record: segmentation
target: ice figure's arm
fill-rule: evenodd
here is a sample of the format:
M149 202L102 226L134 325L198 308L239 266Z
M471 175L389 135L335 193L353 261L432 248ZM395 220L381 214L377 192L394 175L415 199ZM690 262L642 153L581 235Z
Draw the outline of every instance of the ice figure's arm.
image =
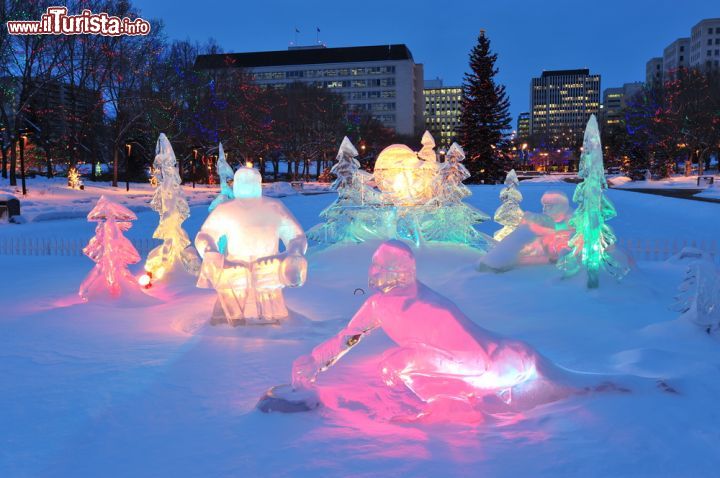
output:
M347 353L369 333L380 325L375 316L371 298L364 303L346 327L333 337L314 348L310 354L299 358L293 364L292 376L293 388L306 388L311 386L315 381L319 373L328 369Z
M292 214L283 206L281 213L282 216L279 227L279 236L288 254L304 255L307 249L307 240L302 228Z
M215 210L209 216L203 224L195 238L195 246L200 256L204 258L205 252L219 252L219 241L224 232L220 228L220 222L217 217L219 211Z
M555 223L550 217L545 214L540 214L527 211L523 214L523 223L527 225L532 232L539 236L543 236L549 234L555 233Z

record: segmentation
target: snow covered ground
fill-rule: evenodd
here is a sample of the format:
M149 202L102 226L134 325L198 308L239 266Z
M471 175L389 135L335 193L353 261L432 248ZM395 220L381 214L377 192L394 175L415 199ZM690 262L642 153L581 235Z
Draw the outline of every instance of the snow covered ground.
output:
M535 266L499 274L476 272L477 251L461 247L438 246L418 251L419 278L457 303L480 326L529 343L549 359L568 369L607 376L631 389L630 393L600 393L573 397L523 414L490 419L479 425L400 424L377 421L348 405L342 410L324 407L312 412L290 415L262 414L253 407L267 387L288 382L292 360L341 329L366 297L367 269L374 244L310 250L308 284L285 293L293 318L281 327L230 328L205 325L214 300L214 292L195 288L190 280L155 289L156 304L139 307L78 302L76 289L93 264L84 256L0 256L0 477L312 476L548 476L618 477L671 476L716 476L720 465L720 343L668 309L685 270L684 264L641 259L620 285L603 276L599 290L586 291L582 277L562 282L552 266ZM709 244L718 239L717 204L609 190L619 215L609 223L622 241L694 241ZM83 218L0 225L0 239L24 237L90 238L94 227ZM30 220L50 211L89 210L93 199L109 188L78 192L51 188L22 205ZM353 365L388 347L388 339L378 332L349 353L327 376L327 380L351 380ZM289 195L282 199L306 229L313 225L333 195ZM127 235L132 238L150 237L158 216L147 208L150 187L141 193L112 192L137 208L138 218ZM572 183L520 183L524 209L538 211L541 193L552 188L572 196ZM191 195L192 217L184 224L192 237L202 222L214 192L203 188ZM497 207L500 186L473 187L470 202L491 215ZM655 385L662 379L678 393L668 393ZM487 222L481 228L489 234L500 226Z

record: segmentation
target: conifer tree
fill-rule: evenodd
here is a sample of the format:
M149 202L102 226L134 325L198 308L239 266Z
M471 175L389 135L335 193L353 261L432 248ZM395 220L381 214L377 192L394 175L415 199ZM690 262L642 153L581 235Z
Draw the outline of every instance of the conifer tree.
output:
M478 37L478 43L470 53L470 72L466 73L463 81L460 121L458 131L459 137L468 158L467 164L471 175L471 182L494 182L502 178L502 152L506 142L506 136L511 128L511 118L509 112L509 101L506 95L505 86L496 84L495 79L498 70L495 66L497 54L491 52L490 41L482 29Z

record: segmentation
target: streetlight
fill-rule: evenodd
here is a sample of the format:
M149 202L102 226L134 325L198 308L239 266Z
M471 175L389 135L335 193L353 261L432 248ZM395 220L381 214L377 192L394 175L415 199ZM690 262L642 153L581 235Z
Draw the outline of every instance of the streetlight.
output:
M126 191L129 192L129 161L131 153L132 148L132 144L128 143L125 144L126 152L126 162L125 166L126 186Z
M20 139L20 162L21 174L22 192L23 196L27 195L26 181L25 176L25 168L24 155L25 145L27 138L27 134L21 134Z

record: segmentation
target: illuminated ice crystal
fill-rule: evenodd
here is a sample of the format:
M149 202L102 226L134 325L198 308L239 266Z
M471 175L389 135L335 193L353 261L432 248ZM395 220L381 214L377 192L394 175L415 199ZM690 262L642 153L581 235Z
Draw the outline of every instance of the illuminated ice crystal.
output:
M89 221L97 223L94 236L83 250L84 254L97 264L84 280L79 289L79 295L84 300L106 296L113 298L118 298L123 290L139 290L134 277L126 267L140 261L139 254L133 244L122 234L133 226L131 222L137 219L136 215L125 207L101 196L95 206L90 212L87 217Z
M218 175L220 179L220 193L212 202L209 207L209 211L213 210L220 204L234 198L232 186L234 172L231 167L227 162L222 144L221 142L218 147L218 158L216 166Z
M180 265L189 273L196 275L199 270L200 262L187 234L181 224L190 216L189 207L182 190L180 177L178 172L177 163L173 149L165 134L161 133L156 146L156 154L153 166L156 170L158 185L150 204L151 208L159 213L160 219L158 227L154 232L153 238L163 240L162 244L153 249L149 254L144 267L153 279L160 279Z
M573 200L578 206L569 222L570 227L574 228L575 232L569 242L571 250L560 258L557 264L566 276L574 275L584 267L587 273L587 288L595 288L599 287L599 274L601 267L619 280L630 270L624 262L612 255L611 248L616 241L614 233L606 222L616 216L616 210L604 193L607 186L604 171L602 148L596 115L591 115L585 131L582 153L578 175L584 181L575 188Z
M519 182L515 170L511 169L508 173L505 180L505 186L501 191L499 196L502 203L495 213L493 220L504 227L494 233L493 238L497 241L501 241L509 234L519 226L523 218L523 212L519 205L522 200L522 195L518 188Z
M288 316L282 293L282 288L300 286L305 282L307 263L304 257L307 247L306 238L298 222L279 200L262 196L261 177L258 171L252 168L240 167L234 174L233 191L234 199L221 203L210 213L196 237L195 244L203 260L197 287L217 289L218 299L212 317L212 323L228 322L233 325L275 322ZM285 246L285 252L279 253L279 241Z
M435 405L448 402L481 410L486 407L511 409L526 408L560 398L565 391L553 379L555 372L550 364L526 344L505 339L481 328L461 312L457 306L416 279L416 263L411 249L399 240L382 243L373 256L369 274L369 284L376 292L368 298L345 328L332 338L314 348L310 354L299 358L293 364L292 383L295 390L313 389L320 373L330 368L374 330L381 329L398 346L384 353L377 371L387 387L400 387L419 399L427 408L421 412L443 413Z

